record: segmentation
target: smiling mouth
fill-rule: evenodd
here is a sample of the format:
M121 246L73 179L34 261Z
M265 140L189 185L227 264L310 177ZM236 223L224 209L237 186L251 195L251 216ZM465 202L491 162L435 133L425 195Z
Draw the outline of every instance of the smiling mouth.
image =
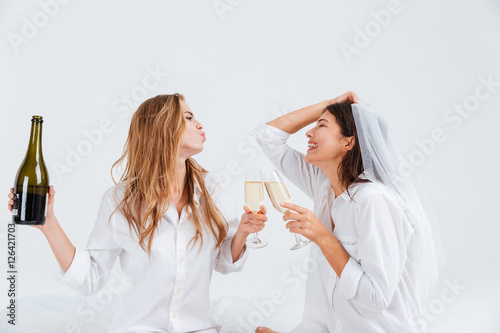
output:
M319 144L314 143L310 143L308 144L309 150L308 148L307 152L311 151L315 149L317 149L318 145Z

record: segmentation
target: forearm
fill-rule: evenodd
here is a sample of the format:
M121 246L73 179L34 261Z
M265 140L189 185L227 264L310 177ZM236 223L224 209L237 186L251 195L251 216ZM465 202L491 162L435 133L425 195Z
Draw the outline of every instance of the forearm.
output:
M249 234L245 232L240 229L238 229L233 238L231 244L231 251L233 262L233 263L237 261L240 257L242 252L245 245L246 240Z
M317 243L325 257L338 276L340 277L343 270L345 266L349 260L350 256L346 251L338 240L331 234L330 234Z
M297 132L306 126L318 120L322 114L323 109L334 101L332 100L327 100L310 106L308 106L300 109L289 113L272 120L267 123L269 125L280 129L291 134L293 134Z
M60 266L65 273L70 266L73 260L74 255L76 250L58 222L51 224L49 229L43 230L43 234L44 234Z

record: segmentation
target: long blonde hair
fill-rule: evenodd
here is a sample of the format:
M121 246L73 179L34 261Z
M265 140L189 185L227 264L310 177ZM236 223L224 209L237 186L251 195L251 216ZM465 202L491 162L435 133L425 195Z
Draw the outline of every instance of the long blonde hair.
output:
M177 182L178 161L182 140L186 127L184 114L180 102L184 97L178 93L171 95L159 95L144 101L133 115L127 140L125 144L123 155L113 164L112 169L126 161L126 165L119 182L124 182L126 186L123 199L117 207L128 221L129 229L134 228L141 247L150 257L154 235L158 229L161 218L167 210L169 205L172 201L171 189ZM204 175L208 172L192 158L187 158L186 163L186 173L180 200L184 199L194 222L196 233L189 243L200 241L200 250L203 245L203 233L208 230L216 240L216 249L220 246L227 234L227 222L215 204L205 185ZM195 186L199 187L201 194L200 203L204 217L202 219L194 201Z

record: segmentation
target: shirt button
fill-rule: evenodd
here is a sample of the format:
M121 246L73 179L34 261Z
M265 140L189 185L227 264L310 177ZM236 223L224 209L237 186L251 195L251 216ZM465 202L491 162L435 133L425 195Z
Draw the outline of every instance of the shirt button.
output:
M177 287L176 292L180 292L182 289L183 288L178 288Z
M175 314L174 312L171 316L172 318L176 318L177 316L176 312Z
M181 263L185 260L182 258L181 258L177 261L180 263Z
M178 231L181 231L183 229L180 227L178 227Z

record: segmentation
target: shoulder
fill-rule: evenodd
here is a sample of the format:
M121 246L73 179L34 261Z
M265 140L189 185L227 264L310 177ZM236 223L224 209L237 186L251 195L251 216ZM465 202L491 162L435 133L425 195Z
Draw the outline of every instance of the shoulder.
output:
M401 208L398 200L396 196L390 188L385 185L377 181L373 181L368 183L358 183L356 189L354 198L359 207L364 207L371 206L373 203L378 205L384 203L387 205L397 208Z
M205 186L211 198L217 202L218 200L226 201L228 196L231 197L231 187L230 180L227 174L219 171L207 171L203 176ZM201 195L202 194L197 187L196 191Z
M213 201L217 207L221 210L224 215L230 214L233 215L234 213L233 200L233 195L229 178L226 174L216 171L209 171L204 175L205 185L210 196Z
M210 194L218 194L226 189L230 188L230 182L228 177L219 171L207 171L203 176L206 188Z
M407 241L414 230L412 226L407 212L397 194L392 189L381 183L375 181L370 183L364 183L360 184L358 193L359 195L356 200L356 210L357 214L356 223L358 230L362 230L369 231L372 226L379 226L385 228L390 228L386 230L399 230Z
M206 186L210 185L211 186L228 183L229 181L227 178L222 172L218 171L207 171L204 175L204 179Z
M117 207L124 197L124 196L126 189L126 184L125 182L121 182L109 188L103 193L102 198L102 203L108 205L108 206Z

